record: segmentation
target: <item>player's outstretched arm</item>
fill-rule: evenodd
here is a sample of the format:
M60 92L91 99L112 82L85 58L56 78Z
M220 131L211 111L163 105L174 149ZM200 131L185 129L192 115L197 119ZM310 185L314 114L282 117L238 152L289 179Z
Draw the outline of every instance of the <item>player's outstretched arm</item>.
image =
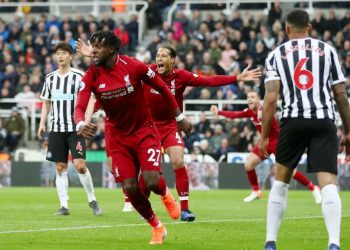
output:
M87 43L86 43L82 40L79 38L77 42L76 40L76 48L77 52L84 56L91 57L92 55L92 47L89 42Z

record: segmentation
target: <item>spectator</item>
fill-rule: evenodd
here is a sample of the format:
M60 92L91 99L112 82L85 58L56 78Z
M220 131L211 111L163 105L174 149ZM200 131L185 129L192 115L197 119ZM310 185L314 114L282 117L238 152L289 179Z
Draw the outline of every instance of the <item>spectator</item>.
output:
M195 125L196 129L200 134L204 134L206 130L208 130L210 127L210 123L206 116L204 112L201 112L199 118L200 119L198 123Z
M135 58L136 58L142 62L144 62L146 64L150 64L151 62L151 55L150 51L145 49L144 47L140 46L138 49L137 54L136 52Z
M216 152L215 159L218 160L222 158L221 162L222 161L227 162L227 153L232 152L234 151L232 147L230 146L227 138L222 138L220 142L220 146Z
M272 3L272 4L268 14L268 23L269 27L272 27L276 20L280 20L282 15L282 10L280 1L279 0Z
M132 15L131 14L129 23L126 24L125 28L128 33L130 37L130 51L134 51L138 43L138 32L139 28L138 19L137 15Z
M11 115L9 119L6 123L5 128L7 132L6 138L5 140L5 144L10 152L13 152L17 147L20 141L23 137L25 130L25 124L24 120L20 114L18 109L19 108L16 107L12 108L12 110Z

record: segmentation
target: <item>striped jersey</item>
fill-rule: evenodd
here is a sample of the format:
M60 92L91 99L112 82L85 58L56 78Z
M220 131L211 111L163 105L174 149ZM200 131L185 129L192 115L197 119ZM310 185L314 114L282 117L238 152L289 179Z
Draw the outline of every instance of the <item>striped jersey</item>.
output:
M303 38L301 39L293 39L281 45L270 53L266 60L266 74L265 83L274 80L279 80L281 83L282 114L281 118L305 118L309 119L313 118L320 119L328 118L334 120L335 116L334 101L331 86L346 81L341 68L336 50L330 45L322 41L310 38Z
M41 95L41 98L45 100L51 100L51 130L55 132L72 132L76 130L74 119L74 110L78 95L79 89L84 72L74 68L70 68L72 69L64 75L59 75L58 70L47 74Z

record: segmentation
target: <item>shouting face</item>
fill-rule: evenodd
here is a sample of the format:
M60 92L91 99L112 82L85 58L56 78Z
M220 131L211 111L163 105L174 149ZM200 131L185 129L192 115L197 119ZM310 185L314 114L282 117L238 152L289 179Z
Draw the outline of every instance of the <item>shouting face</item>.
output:
M156 55L156 59L157 69L159 74L164 75L168 74L172 69L173 65L175 61L175 58L172 58L170 54L170 51L166 48L159 48Z

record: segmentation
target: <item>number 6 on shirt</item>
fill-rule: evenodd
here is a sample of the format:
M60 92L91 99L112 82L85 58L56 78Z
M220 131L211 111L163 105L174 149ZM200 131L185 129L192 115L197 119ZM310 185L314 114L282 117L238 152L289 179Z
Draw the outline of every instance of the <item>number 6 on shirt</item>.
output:
M314 82L314 78L311 71L305 69L303 70L301 69L304 65L309 59L308 57L301 59L296 66L294 73L293 79L295 84L299 89L304 90L308 90L311 88L312 88ZM302 76L304 76L308 79L307 80L306 84L302 84L300 81L300 77Z

